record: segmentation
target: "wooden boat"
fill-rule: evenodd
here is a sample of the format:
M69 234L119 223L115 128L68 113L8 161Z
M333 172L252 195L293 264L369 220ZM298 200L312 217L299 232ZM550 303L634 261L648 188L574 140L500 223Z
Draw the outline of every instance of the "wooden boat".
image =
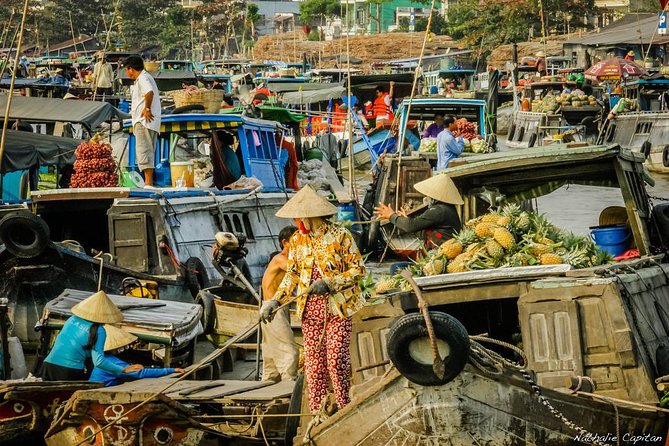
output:
M70 398L75 391L101 387L100 383L82 382L58 382L18 381L7 381L0 383L0 440L4 445L8 442L30 442L27 444L34 444L40 442L59 406Z

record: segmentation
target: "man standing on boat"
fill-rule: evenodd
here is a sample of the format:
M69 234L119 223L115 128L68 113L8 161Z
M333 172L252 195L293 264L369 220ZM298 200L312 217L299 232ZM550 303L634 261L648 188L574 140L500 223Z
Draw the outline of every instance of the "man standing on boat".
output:
M390 89L387 94L382 86L376 86L376 97L372 105L373 114L376 120L376 127L380 127L384 124L389 124L393 122L392 101L394 93L394 81L390 81Z
M351 368L350 345L352 330L352 317L364 304L358 281L366 274L360 253L350 232L346 229L329 222L327 218L337 213L338 209L316 193L310 186L305 186L276 213L277 217L294 219L298 224L299 230L291 237L286 274L272 300L265 301L261 309L260 319L264 321L271 321L274 311L294 298L292 293L296 290L297 317L301 320L304 339L305 376L307 381L309 406L312 413L318 412L329 389L328 381L331 381L338 409L342 408L350 402Z
M106 57L103 52L98 62L94 65L93 74L93 78L96 94L105 95L113 95L113 85L114 75L112 66L106 61Z
M436 170L439 171L447 168L450 161L459 157L464 149L464 141L457 131L457 124L455 118L452 116L448 116L444 118L444 123L445 129L437 135L437 163Z
M144 68L143 59L139 56L130 56L123 61L123 65L129 78L133 80L135 84L131 87L133 132L135 139L136 158L140 169L144 174L144 181L147 186L153 186L153 177L155 162L154 156L155 146L160 127L161 109L158 89L154 80Z
M296 378L299 359L299 354L290 323L290 316L288 306L276 312L272 321L262 326L263 381L293 380ZM298 228L291 225L283 228L279 233L279 243L282 250L272 257L262 278L262 294L264 300L271 300L274 296L286 273L291 238Z

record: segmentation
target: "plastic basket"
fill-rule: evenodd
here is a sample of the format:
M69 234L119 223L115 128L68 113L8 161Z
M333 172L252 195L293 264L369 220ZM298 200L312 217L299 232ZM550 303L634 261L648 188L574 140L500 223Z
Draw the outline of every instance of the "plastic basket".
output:
M205 113L218 113L220 106L225 94L223 90L199 90L195 91L179 90L172 93L172 97L176 107L181 107L189 105L202 105L205 109Z

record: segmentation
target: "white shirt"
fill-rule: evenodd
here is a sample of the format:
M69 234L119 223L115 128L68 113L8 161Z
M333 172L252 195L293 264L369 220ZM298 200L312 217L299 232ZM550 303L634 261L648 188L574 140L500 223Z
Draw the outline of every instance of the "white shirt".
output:
M112 66L108 63L103 63L99 62L95 64L93 74L97 87L102 88L111 88L113 85L114 75Z
M148 129L160 132L160 121L161 113L159 93L156 83L149 73L143 70L135 81L131 88L132 114L132 121L133 125L138 122ZM145 119L142 115L145 105L145 95L152 90L154 94L151 106L151 112L154 118L151 122L147 123Z

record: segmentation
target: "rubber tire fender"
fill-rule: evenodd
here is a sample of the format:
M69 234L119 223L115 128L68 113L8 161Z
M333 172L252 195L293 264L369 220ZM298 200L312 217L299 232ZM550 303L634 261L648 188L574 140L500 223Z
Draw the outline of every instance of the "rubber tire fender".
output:
M7 214L0 221L0 240L4 243L7 250L13 255L20 258L33 258L39 256L45 250L49 243L50 232L47 224L42 218L27 211L19 211Z
M208 283L208 276L203 262L198 257L189 257L185 263L185 282L193 298L195 300L200 290L204 289Z
M202 306L203 313L201 320L204 329L203 334L207 335L212 333L214 329L216 321L216 316L214 304L215 295L207 290L200 290L195 297L195 304Z
M647 160L649 158L651 150L651 145L650 141L645 141L642 145L639 152L643 154L645 159Z
M413 313L402 316L392 324L388 335L387 346L390 359L400 373L410 381L423 386L436 386L445 384L451 381L462 371L468 360L470 345L468 333L463 325L457 319L445 313L433 311L429 312L436 337L447 343L450 349L449 355L444 359L445 373L442 379L438 378L433 371L432 364L425 364L414 359L410 353L410 343L416 339L428 337L425 321L421 313Z
M537 138L537 134L535 133L531 134L528 141L528 148L532 148L536 142Z
M513 141L514 136L516 128L516 124L512 124L508 133L507 137L507 141Z
M525 127L520 127L520 128L518 132L518 136L517 140L518 142L522 141L522 140L524 136L525 131Z
M669 145L666 145L663 150L663 157L662 155L663 162L663 166L665 167L669 167Z
M179 107L177 107L173 109L171 114L183 114L196 111L197 112L204 112L205 108L202 104L190 104L192 105L187 105Z

